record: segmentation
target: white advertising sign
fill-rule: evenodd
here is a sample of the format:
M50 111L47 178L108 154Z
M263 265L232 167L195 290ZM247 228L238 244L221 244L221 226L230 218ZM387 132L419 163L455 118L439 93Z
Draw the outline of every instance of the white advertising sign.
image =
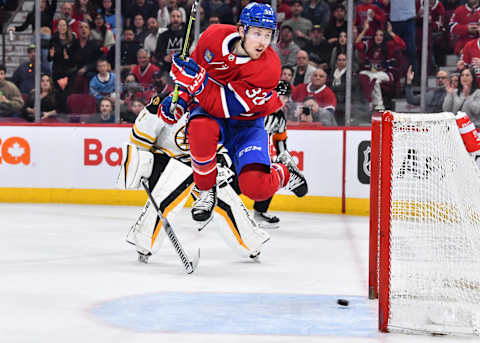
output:
M345 186L346 198L369 198L370 190L370 149L371 131L369 130L348 130L346 134L346 177Z
M39 188L73 188L96 189L114 189L121 158L121 145L128 140L130 127L60 126L0 126L0 187ZM309 195L337 197L341 197L342 181L342 130L289 130L288 146L309 181Z
M115 188L115 179L121 159L121 144L128 139L130 128L120 127L61 127L57 126L49 127L25 126L0 126L0 187L19 187L109 189Z

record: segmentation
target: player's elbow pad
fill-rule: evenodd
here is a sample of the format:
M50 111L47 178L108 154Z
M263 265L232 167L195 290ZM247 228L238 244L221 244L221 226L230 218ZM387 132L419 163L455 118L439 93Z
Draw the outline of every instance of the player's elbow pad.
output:
M143 150L132 144L126 143L122 147L122 159L120 171L117 178L117 187L121 189L139 189L141 178L149 178L152 174L154 159L153 153Z

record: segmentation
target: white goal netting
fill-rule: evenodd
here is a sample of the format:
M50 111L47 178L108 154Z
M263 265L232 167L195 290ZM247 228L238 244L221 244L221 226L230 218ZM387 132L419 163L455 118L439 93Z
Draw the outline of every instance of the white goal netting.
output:
M472 158L465 148L452 113L435 114L394 114L392 141L392 159L390 259L389 330L411 330L437 333L480 334L480 171Z

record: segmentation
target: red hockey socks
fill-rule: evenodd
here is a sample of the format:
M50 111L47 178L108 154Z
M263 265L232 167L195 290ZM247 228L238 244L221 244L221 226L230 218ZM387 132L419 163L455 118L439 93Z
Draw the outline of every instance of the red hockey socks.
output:
M208 190L213 187L216 183L217 170L216 165L216 151L220 133L220 129L216 121L207 117L201 116L192 119L188 126L188 139L190 147L191 160L195 183L200 190Z
M286 166L279 164L272 164L269 172L267 166L260 164L251 164L244 167L238 177L239 186L242 193L251 199L257 201L262 201L268 199L274 195L278 190L286 185L290 176L290 174Z

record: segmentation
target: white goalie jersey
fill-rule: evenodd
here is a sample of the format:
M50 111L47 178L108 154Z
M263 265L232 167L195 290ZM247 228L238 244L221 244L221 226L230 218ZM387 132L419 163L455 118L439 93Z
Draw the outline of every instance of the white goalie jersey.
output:
M178 122L172 125L167 124L155 114L150 113L145 107L139 114L137 118L130 134L130 142L147 150L159 150L165 152L171 157L182 159L185 157L189 157L189 147L186 134L187 115L180 118Z
M123 189L138 189L142 178L148 179L151 193L158 204L164 216L170 221L179 212L194 189L193 172L188 163L190 158L188 141L186 135L187 116L182 117L176 124L170 125L144 108L137 118L130 134L130 143L124 145L121 169L118 178L117 185ZM257 226L252 216L229 183L233 172L227 167L218 165L219 171L217 180L219 204L215 211L218 215L217 228L221 236L227 243L232 248L243 257L255 258L260 252L262 245L271 237ZM135 223L131 228L127 236L127 242L133 244L140 255L139 260L143 262L148 261L144 257L149 256L157 251L165 237L160 220L151 204L148 200Z

